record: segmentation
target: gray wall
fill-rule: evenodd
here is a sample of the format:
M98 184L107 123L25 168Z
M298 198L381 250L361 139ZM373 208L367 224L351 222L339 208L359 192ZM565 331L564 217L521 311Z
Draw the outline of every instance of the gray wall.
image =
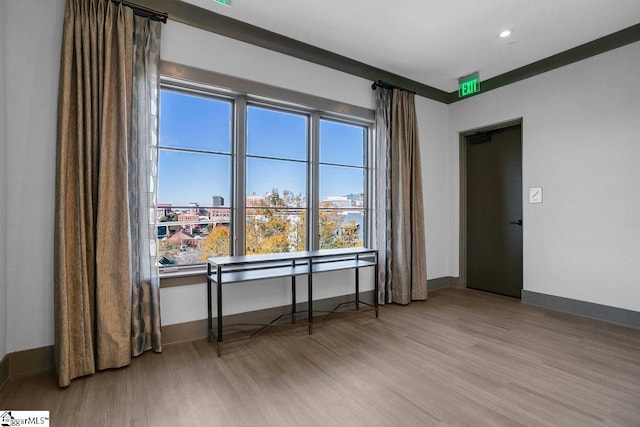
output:
M640 41L452 105L450 111L452 254L451 272L456 276L458 268L458 197L459 191L458 136L460 132L519 117L523 117L523 177L524 197L528 197L528 187L543 187L543 204L524 203L524 290L637 311L640 311L640 223L640 140L637 133L640 120L640 87L637 83L640 66Z
M7 158L6 179L6 243L7 249L5 257L7 281L6 298L7 331L6 352L11 352L50 345L54 342L53 327L53 216L55 172L56 110L64 0L3 0L7 20L2 27L6 32L6 80L6 154Z

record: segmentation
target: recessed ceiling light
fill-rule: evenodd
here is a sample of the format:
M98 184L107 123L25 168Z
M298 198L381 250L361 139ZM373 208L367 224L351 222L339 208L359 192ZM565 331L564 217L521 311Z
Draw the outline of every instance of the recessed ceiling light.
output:
M508 30L508 29L503 31L499 34L500 38L505 38L509 37L512 33L512 30Z

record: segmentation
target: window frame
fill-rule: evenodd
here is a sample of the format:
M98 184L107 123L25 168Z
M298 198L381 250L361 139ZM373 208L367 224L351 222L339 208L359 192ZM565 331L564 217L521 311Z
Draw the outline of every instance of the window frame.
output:
M357 169L361 169L363 173L363 188L364 204L362 208L352 209L363 212L363 239L362 246L365 247L372 241L372 232L371 228L373 211L374 195L373 188L374 176L373 156L374 144L373 138L374 132L374 123L366 125L359 121L355 120L348 120L343 117L337 117L330 114L320 114L315 124L317 129L316 158L317 160L315 164L317 170L317 174L315 178L316 187L316 191L314 199L317 201L316 214L317 216L321 210L330 211L336 211L345 210L342 208L324 208L320 206L321 202L320 197L320 172L321 166L340 167ZM358 126L362 126L364 130L363 166L360 166L321 161L319 152L321 144L320 137L320 127L323 120L347 125ZM314 234L315 239L314 250L320 250L320 241L319 218L316 222L318 229Z
M308 250L318 250L320 238L319 214L320 210L319 178L320 164L320 121L324 120L364 127L363 179L364 207L356 209L363 211L363 248L370 244L372 233L371 227L373 211L375 203L373 189L375 135L373 110L342 103L297 92L219 74L163 62L161 66L161 77L160 90L168 90L232 102L231 126L230 181L230 255L244 255L246 246L246 171L248 158L270 158L247 155L247 113L250 106L303 115L307 116L307 154L305 159L307 180L306 197L307 222L306 227L306 245ZM161 278L181 277L202 274L206 264L198 264L160 267ZM234 91L225 88L235 86Z
M309 239L311 228L311 205L313 197L311 190L311 178L310 171L312 168L311 151L314 144L312 140L313 116L313 110L307 107L293 107L289 104L285 104L276 100L267 100L258 98L251 95L245 95L245 115L251 106L276 112L288 113L303 116L307 118L306 143L306 158L302 160L279 157L250 154L246 153L247 141L244 141L244 161L238 157L238 167L243 166L243 170L245 181L241 194L237 196L242 198L244 204L242 216L242 224L238 224L243 230L244 234L242 240L238 240L238 250L231 255L246 255L246 225L247 209L246 202L247 198L246 183L247 159L257 159L279 161L289 161L297 163L304 163L306 166L306 172L307 184L305 189L306 193L306 207L299 209L307 211L307 220L305 226L305 245L309 251L312 245ZM244 132L241 132L246 139L249 123L245 122ZM277 210L280 208L266 208Z

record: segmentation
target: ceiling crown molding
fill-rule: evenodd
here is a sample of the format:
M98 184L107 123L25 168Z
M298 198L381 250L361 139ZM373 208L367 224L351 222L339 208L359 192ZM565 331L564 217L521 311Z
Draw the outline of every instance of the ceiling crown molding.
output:
M450 96L448 92L435 88L355 60L282 35L214 12L185 2L173 0L135 0L135 3L148 7L153 7L168 14L169 19L178 22L227 37L281 53L373 81L382 80L388 83L415 93L424 97L445 103L449 102Z
M635 42L640 41L640 23L592 41L513 70L494 77L481 82L481 92L464 98L465 99L538 75L606 52ZM458 96L458 91L449 93L450 99L447 103L452 103L461 100Z
M447 92L355 60L244 22L211 11L182 1L172 0L134 0L133 3L165 12L171 20L281 53L373 81L381 80L392 85L414 92L418 95L443 103L450 104L461 100L456 92ZM462 98L466 99L516 82L605 52L640 40L640 23L595 40L481 82L482 91L477 94Z

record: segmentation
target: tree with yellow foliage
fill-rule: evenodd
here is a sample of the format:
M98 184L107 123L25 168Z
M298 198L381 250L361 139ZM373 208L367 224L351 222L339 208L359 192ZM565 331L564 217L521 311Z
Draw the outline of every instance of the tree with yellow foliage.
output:
M245 234L246 242L245 251L246 255L306 250L306 239L307 215L302 196L293 194L290 190L284 190L281 195L276 187L262 199L252 199L247 206L247 212ZM358 233L359 229L359 224L352 220L344 224L342 213L327 208L331 207L330 202L321 202L319 215L320 227L320 249L359 247L362 243ZM208 257L217 256L225 256L230 254L230 235L228 226L217 225L200 247L202 251L201 259L205 261Z
M208 257L230 256L230 236L229 227L225 225L218 225L212 228L214 229L209 234L204 242L200 242L200 247L201 253L200 257L201 261L206 261Z

